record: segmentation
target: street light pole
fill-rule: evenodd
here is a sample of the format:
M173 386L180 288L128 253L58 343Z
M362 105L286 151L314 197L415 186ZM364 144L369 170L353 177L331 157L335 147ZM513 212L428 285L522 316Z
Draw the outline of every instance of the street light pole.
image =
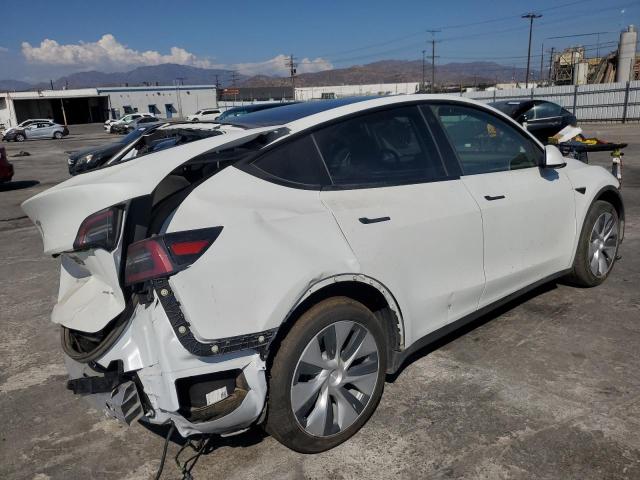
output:
M529 13L522 15L522 17L530 20L529 38L528 47L527 67L526 72L525 84L525 88L529 88L528 87L530 68L531 50L532 32L533 20L541 17L543 15L530 12Z

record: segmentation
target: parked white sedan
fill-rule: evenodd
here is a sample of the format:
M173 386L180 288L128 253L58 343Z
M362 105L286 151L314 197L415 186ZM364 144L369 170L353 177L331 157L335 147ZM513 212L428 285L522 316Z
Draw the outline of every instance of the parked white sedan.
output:
M610 275L624 231L624 210L616 179L607 170L562 157L554 146L545 147L513 120L485 105L458 97L415 95L300 103L237 117L218 135L75 177L24 202L23 209L40 228L46 253L62 257L60 292L51 320L60 325L71 390L88 397L119 420L175 425L183 437L203 433L230 434L260 422L282 443L300 452L320 452L351 438L373 413L382 394L386 373L396 372L409 354L512 298L545 282L566 276L581 286L595 287Z

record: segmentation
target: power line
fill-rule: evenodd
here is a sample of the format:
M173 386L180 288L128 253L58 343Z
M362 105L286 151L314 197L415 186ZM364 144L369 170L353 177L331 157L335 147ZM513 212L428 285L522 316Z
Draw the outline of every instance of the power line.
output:
M355 52L388 45L396 42L423 35L426 31L420 30L402 36L391 38L385 41L366 44L355 48L344 50L331 52L320 54L314 56L321 57L329 57L338 56L343 54ZM437 27L440 30L447 30L499 22L507 20L515 20L521 16L515 13L511 15L461 24L442 25ZM580 4L585 4L596 0L582 0L574 1L554 6L541 9L538 11L545 12L560 9Z

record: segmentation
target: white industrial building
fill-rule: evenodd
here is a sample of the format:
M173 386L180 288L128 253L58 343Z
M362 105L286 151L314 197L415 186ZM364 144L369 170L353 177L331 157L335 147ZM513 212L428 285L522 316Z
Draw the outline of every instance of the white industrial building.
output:
M295 99L302 101L317 99L326 99L348 97L352 96L383 95L414 94L419 90L420 82L406 82L404 83L389 83L356 85L342 85L314 87L303 87L295 89Z
M149 112L161 118L184 117L202 108L217 106L216 87L211 85L183 85L177 86L108 87L79 89L28 91L24 92L0 92L0 127L9 128L28 118L50 118L61 124L76 124L102 122L109 118L118 118L128 113L137 112Z

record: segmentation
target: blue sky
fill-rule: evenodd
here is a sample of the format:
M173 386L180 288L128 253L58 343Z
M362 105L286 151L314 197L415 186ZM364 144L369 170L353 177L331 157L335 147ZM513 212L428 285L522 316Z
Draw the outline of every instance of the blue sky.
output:
M69 1L59 2L30 0L19 8L10 8L1 0L2 22L0 29L0 77L38 81L82 70L123 71L142 65L170 62L209 67L235 68L244 73L285 74L284 56L293 53L300 61L299 72L367 63L382 59L418 59L428 37L427 29L442 29L436 34L438 63L490 60L506 65L526 65L528 23L518 16L528 11L540 12L544 16L534 23L533 63L539 65L541 46L559 48L582 43L595 54L596 36L550 40L552 36L599 32L603 51L613 50L620 30L630 23L640 24L640 0L537 0L524 1L516 0L457 0L453 2L413 1L282 1L278 2L252 1L215 2L211 1Z

